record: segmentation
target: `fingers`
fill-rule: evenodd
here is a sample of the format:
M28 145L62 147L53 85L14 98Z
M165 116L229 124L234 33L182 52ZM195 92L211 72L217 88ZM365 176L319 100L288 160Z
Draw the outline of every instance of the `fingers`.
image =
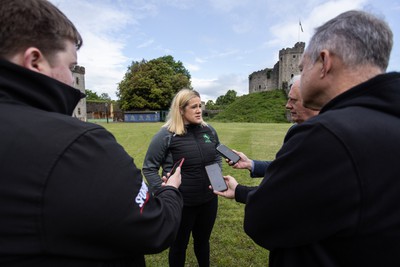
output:
M233 164L233 162L228 159L225 159L225 161L226 161L228 165L232 166Z
M220 196L225 197L225 196L224 192L217 191L213 190L213 193Z
M165 185L168 185L173 186L177 188L180 186L181 182L181 167L178 166L175 171L173 175L169 177L168 178L165 182Z

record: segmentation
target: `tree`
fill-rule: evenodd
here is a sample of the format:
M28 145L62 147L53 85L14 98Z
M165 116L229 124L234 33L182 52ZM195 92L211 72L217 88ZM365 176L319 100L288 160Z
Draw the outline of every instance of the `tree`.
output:
M85 89L86 99L89 100L100 100L100 98L97 94L97 93L92 91L88 89Z
M215 109L215 102L214 104L213 100L208 100L205 106L206 106L206 109L211 110Z
M102 93L100 96L100 99L103 100L111 101L111 97L106 93Z
M183 64L179 61L176 62L172 56L166 56L148 61L143 59L141 62L135 61L129 67L123 79L119 84L117 94L120 100L120 106L122 110L143 110L147 109L156 110L163 110L168 109L175 94L182 88L191 88L190 75L189 71L184 68Z
M87 100L96 101L111 101L111 97L106 93L102 93L100 96L95 92L92 91L88 89L85 89L86 98Z
M237 92L233 90L228 90L226 94L222 96L220 96L216 99L216 103L215 104L219 106L226 106L234 102L237 98Z

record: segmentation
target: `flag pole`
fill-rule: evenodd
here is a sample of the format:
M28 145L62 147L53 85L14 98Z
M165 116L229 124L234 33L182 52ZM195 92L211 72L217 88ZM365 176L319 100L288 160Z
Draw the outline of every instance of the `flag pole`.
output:
M299 18L299 22L298 33L298 42L300 42L300 20Z
M299 23L298 36L298 40L300 43L300 29L302 33L303 31L303 30L300 18L299 19Z

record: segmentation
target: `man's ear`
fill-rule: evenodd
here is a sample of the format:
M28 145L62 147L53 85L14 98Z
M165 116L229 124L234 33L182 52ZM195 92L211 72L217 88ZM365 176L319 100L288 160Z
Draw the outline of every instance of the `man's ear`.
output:
M49 63L40 50L34 47L31 47L24 51L22 62L21 62L23 66L24 67L36 72L44 73L44 74L48 72L49 68Z
M325 49L320 52L320 56L322 67L321 66L320 76L321 78L326 76L330 71L332 67L332 58L330 52L327 50Z

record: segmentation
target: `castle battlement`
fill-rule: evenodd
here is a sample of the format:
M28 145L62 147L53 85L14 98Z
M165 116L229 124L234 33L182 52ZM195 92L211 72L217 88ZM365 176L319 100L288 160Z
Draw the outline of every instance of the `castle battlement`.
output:
M74 73L80 74L84 75L85 73L85 68L83 66L75 65L72 71Z

